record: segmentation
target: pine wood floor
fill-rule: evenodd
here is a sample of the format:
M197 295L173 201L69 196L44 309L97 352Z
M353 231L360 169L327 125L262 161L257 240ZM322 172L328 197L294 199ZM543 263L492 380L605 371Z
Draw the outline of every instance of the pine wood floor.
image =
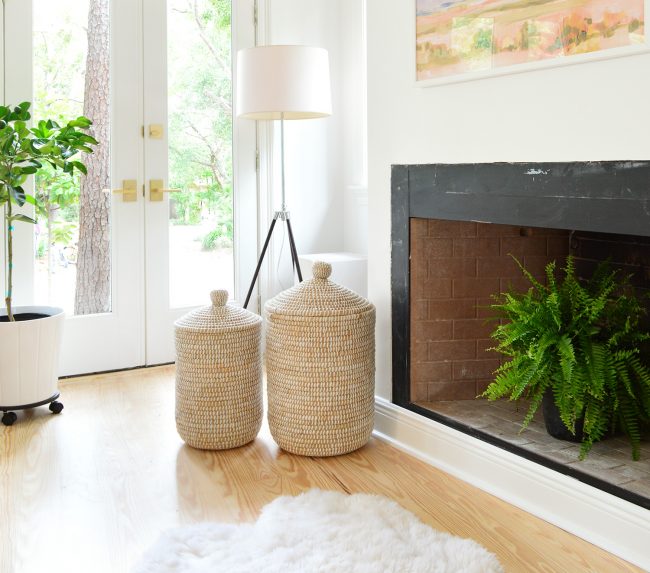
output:
M206 520L216 520L232 522L254 520L262 506L281 494L297 494L313 487L349 492L371 492L391 497L436 529L474 539L498 555L508 572L611 572L640 570L571 535L374 439L364 448L347 456L319 459L294 456L278 450L265 427L253 444L225 452L200 452L183 445L174 428L173 367L169 366L64 381L61 385L65 411L56 418L45 407L22 415L13 427L0 429L0 573L72 572L125 573L162 531L172 526Z

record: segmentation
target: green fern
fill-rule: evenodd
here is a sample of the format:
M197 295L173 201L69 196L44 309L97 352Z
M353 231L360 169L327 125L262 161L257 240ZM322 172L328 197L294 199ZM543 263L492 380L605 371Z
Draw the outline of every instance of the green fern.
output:
M547 389L551 389L563 423L575 434L576 422L584 420L580 458L584 459L594 443L619 428L630 438L633 459L639 459L642 431L650 422L650 370L641 359L639 347L650 335L639 327L639 320L646 312L635 295L627 277L622 278L606 263L600 264L591 279L585 282L576 275L574 258L568 256L561 281L557 277L556 262L549 263L545 268L546 284L542 284L515 258L517 264L532 286L524 293L511 291L497 296L491 306L502 323L495 327L491 337L497 342L494 349L509 359L496 370L494 382L489 385L483 395L491 400L507 397L511 400L528 399L529 405L523 424L523 429L531 422Z

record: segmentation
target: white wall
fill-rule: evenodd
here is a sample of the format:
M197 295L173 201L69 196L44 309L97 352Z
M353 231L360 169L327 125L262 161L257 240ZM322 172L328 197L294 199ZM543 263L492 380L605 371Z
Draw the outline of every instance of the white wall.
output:
M365 20L366 0L342 0L340 8L340 47L344 64L342 69L341 84L343 106L340 111L343 122L342 139L343 161L342 167L344 203L344 250L364 254L368 253L368 237L367 140L367 110L366 37Z
M623 159L650 159L650 54L627 57L429 88L415 87L413 75L413 57L414 6L412 1L371 0L367 10L368 61L369 265L369 297L377 306L377 393L386 399L391 397L390 259L390 164L447 162L550 161Z

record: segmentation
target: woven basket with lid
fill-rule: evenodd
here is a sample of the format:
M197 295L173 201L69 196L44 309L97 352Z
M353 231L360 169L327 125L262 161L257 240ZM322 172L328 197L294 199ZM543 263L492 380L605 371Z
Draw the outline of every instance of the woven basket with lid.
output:
M184 316L175 323L176 361L176 424L179 435L190 445L202 449L224 449L241 446L253 440L260 429L263 413L262 388L261 339L261 317L241 308L227 304L228 293L225 289L211 292L212 305L195 310Z
M285 291L266 303L265 312L267 320L266 357L268 392L268 419L272 436L281 448L295 454L314 456L340 455L357 449L367 442L373 430L375 357L375 307L356 293L329 280L331 265L317 261L313 267L313 278Z

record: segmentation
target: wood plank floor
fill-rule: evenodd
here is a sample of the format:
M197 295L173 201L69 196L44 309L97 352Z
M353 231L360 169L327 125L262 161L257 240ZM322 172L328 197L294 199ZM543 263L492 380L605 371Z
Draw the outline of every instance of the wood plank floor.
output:
M254 520L262 506L282 494L298 494L312 487L349 492L369 492L389 496L436 529L474 539L496 554L509 572L597 572L640 571L631 565L555 527L423 463L374 438L360 451L345 456L319 459L294 456L278 450L265 427L253 444L225 452L201 452L185 446L174 430L173 366L67 380L61 383L65 411L57 418L44 407L22 415L13 427L0 429L0 573L72 572L125 573L162 531L172 526L207 520L232 522Z

